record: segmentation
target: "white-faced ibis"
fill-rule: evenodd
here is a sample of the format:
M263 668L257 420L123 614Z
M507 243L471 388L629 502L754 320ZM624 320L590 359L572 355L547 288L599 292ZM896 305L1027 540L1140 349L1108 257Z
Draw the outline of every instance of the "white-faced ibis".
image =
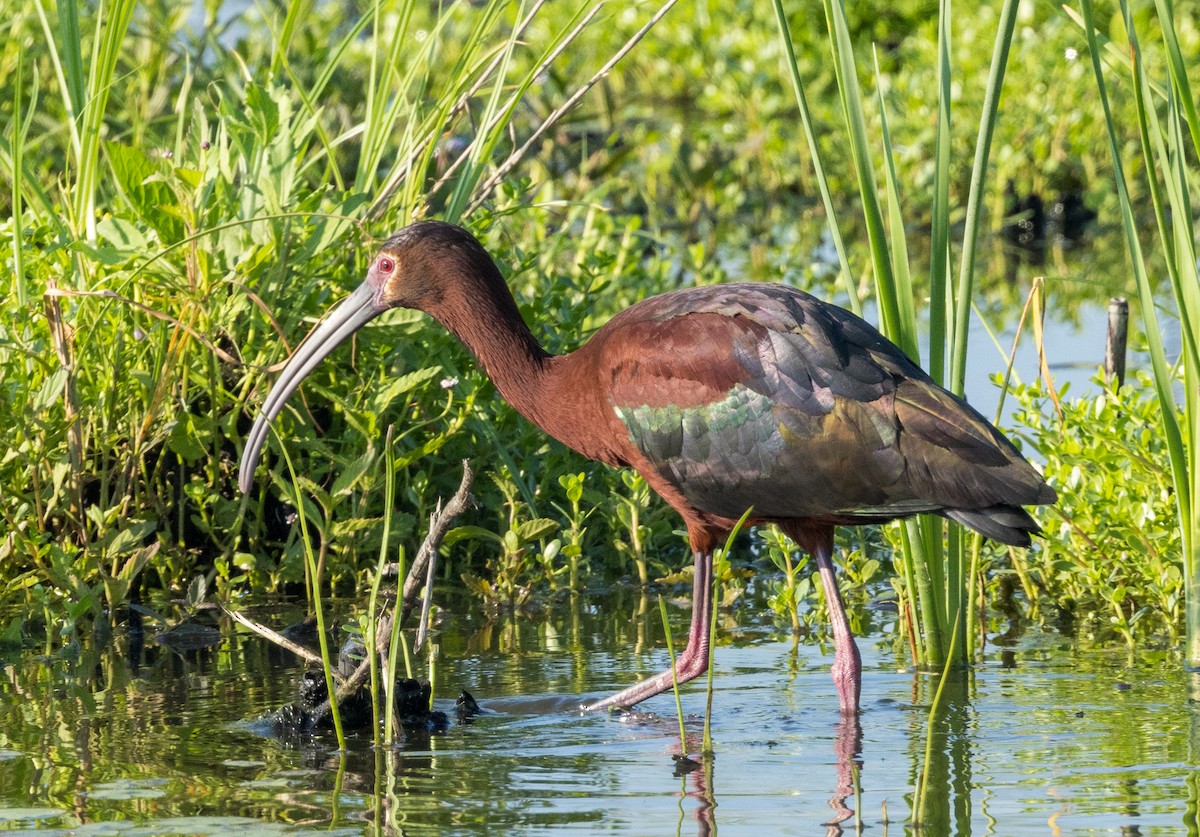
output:
M747 508L753 507L753 524L774 523L817 560L836 643L832 670L843 713L858 712L861 664L835 580L832 559L834 526L882 522L919 513L937 513L1003 543L1024 546L1039 528L1022 506L1054 503L1056 493L995 427L965 402L942 388L874 328L853 314L784 285L747 283L683 289L642 301L612 318L576 351L560 356L547 354L526 325L495 262L471 233L451 224L429 221L409 226L386 241L372 262L364 282L316 326L282 371L248 437L240 470L240 488L248 491L269 425L307 373L355 330L393 306L420 309L436 319L471 350L510 405L547 433L586 457L635 471L684 518L695 559L693 605L687 645L676 662L679 683L694 679L709 666L708 629L712 604L712 555ZM670 669L586 707L630 706L672 687Z

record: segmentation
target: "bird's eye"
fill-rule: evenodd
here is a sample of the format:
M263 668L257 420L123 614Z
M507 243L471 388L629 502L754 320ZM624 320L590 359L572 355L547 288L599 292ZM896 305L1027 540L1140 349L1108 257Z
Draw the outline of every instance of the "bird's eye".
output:
M391 273L395 267L394 262L391 258L385 257L381 257L378 261L378 269L384 273Z

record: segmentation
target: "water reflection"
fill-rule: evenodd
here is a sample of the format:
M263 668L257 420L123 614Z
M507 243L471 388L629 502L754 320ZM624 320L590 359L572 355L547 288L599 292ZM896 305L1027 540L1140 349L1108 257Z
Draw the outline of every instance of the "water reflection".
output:
M933 677L914 676L915 705L923 707L926 712L913 715L910 746L916 774L916 789L910 797L910 808L914 813L914 820L932 834L969 834L972 817L972 804L971 701L971 676L969 671L952 671ZM934 695L940 684L941 692L934 704Z
M716 657L712 758L699 757L705 698L699 684L683 693L686 739L681 742L671 696L652 699L631 715L581 715L579 703L665 664L660 625L640 590L619 587L608 595L557 601L536 612L450 612L438 631L437 707L453 713L452 696L468 687L488 711L469 726L452 725L446 734L377 751L361 733L342 754L328 735L290 743L252 735L246 721L293 700L300 667L264 643L221 623L222 643L213 649L175 654L149 641L137 675L119 630L117 644L94 650L85 643L74 659L30 652L6 658L0 682L0 829L19 831L127 834L318 828L348 834L476 834L606 830L641 834L916 833L908 817L920 798L921 834L1083 833L1196 834L1200 712L1188 699L1200 691L1197 675L1185 675L1169 652L1087 651L1061 635L1013 632L1004 647L989 646L987 662L946 682L937 711L929 714L941 677L912 671L894 653L886 622L864 640L863 714L856 720L842 720L828 672L832 654L779 633L752 599L723 614ZM686 608L671 607L671 619L687 624ZM285 625L296 616L279 614L273 624Z
M835 815L827 824L830 828L829 834L841 834L841 824L855 816L855 811L848 806L847 800L853 800L863 764L862 753L863 734L860 718L841 716L834 726L834 756L837 780L836 789L829 803Z
M682 772L683 787L681 793L680 817L676 834L692 833L685 829L685 811L682 803L683 799L691 799L697 801L691 816L696 823L695 833L701 837L709 837L716 833L716 798L714 788L715 758L710 755L692 769Z

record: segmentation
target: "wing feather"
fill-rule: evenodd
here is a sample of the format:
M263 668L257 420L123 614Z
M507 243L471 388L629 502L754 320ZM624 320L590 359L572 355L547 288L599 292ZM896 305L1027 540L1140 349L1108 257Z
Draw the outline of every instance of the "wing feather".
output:
M633 445L698 509L735 518L750 504L764 517L792 518L813 517L872 520L945 509L1002 509L1044 501L1046 488L1040 476L980 414L937 385L904 354L859 317L783 286L750 284L691 289L657 297L625 311L600 331L609 355L602 367L610 370L609 398ZM1028 519L996 511L965 516L997 531Z

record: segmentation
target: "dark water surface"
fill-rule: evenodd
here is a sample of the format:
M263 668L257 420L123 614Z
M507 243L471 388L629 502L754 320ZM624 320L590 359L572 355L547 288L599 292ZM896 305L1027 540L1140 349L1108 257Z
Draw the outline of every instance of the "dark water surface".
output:
M533 614L447 617L440 634L436 692L439 707L449 709L460 688L468 688L491 712L413 749L394 750L380 771L366 735L353 739L350 753L339 757L331 737L292 745L252 733L249 720L292 700L300 665L228 623L221 643L210 650L179 655L151 644L134 672L125 636L99 655L84 649L74 660L14 649L0 659L0 831L93 835L330 833L479 834L550 832L645 834L819 834L857 831L854 808L866 834L906 834L917 776L927 776L926 834L1195 834L1200 732L1186 674L1170 654L1076 650L1067 639L1039 633L987 651L986 663L944 691L945 707L928 735L929 705L938 679L908 671L887 635L862 639L865 670L860 737L840 721L828 668L830 657L813 641L794 643L747 609L739 616L724 614L712 712L716 756L710 770L676 776L680 744L671 696L655 698L636 717L582 716L575 710L584 696L605 693L665 663L656 608L626 589ZM694 684L683 693L691 754L697 754L705 696ZM299 611L257 610L258 618L282 626ZM859 766L860 800L851 793L852 765ZM681 629L687 612L672 608Z

